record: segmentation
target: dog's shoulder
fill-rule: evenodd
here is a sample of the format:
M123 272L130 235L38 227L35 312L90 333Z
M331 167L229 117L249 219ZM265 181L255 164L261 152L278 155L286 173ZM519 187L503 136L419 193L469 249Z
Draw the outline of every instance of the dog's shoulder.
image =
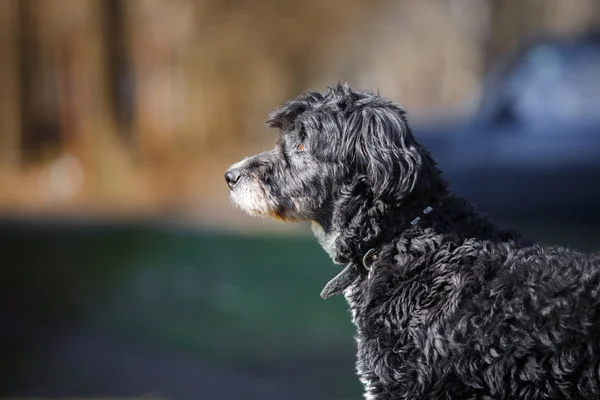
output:
M381 248L378 258L372 265L370 273L357 281L347 295L349 302L361 310L368 319L369 310L374 309L386 312L392 308L405 307L408 311L402 315L406 318L414 318L416 309L414 304L418 304L417 308L422 307L431 310L436 307L442 307L446 299L453 294L468 290L470 285L480 285L480 268L486 264L482 261L482 255L488 253L495 244L475 239L465 239L457 235L439 234L432 231L416 236L402 235ZM511 247L510 243L502 250L497 251L507 257ZM494 262L499 262L497 257Z
M433 234L410 238L401 237L383 248L370 276L359 281L347 292L358 333L359 360L369 371L377 371L378 379L403 393L428 393L436 386L446 388L455 379L473 383L473 387L490 387L498 393L506 393L504 388L494 386L496 377L479 373L496 364L497 352L510 346L525 354L540 352L559 354L575 335L583 342L593 335L598 326L595 316L600 308L600 279L599 256L586 254L558 247L547 247L534 243L515 240L463 239L458 236ZM506 361L506 367L518 372L523 368L509 357ZM570 331L556 330L559 325L570 326Z

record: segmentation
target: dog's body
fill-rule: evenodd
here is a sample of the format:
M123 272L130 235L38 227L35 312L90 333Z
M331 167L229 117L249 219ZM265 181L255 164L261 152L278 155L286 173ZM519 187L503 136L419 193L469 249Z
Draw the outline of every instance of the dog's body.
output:
M464 200L451 193L427 151L412 136L402 109L381 97L339 85L325 94L310 93L290 102L272 114L268 124L280 131L277 149L244 160L232 167L226 175L234 203L251 214L295 221L312 221L314 233L335 262L347 266L325 289L323 297L345 291L357 330L358 353L357 372L365 387L366 399L585 399L600 398L600 256L584 254L562 248L546 248L522 238L518 233L499 229Z

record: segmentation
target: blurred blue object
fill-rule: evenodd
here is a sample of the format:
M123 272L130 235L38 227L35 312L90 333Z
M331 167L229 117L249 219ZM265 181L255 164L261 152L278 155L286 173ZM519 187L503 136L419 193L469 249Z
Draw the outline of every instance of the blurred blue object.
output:
M494 69L485 79L477 112L467 123L456 125L417 126L413 129L419 140L428 147L444 172L454 190L474 202L480 210L500 220L523 219L556 219L572 221L600 221L600 213L596 207L600 200L600 135L600 37L588 36L568 39L545 38L529 41Z

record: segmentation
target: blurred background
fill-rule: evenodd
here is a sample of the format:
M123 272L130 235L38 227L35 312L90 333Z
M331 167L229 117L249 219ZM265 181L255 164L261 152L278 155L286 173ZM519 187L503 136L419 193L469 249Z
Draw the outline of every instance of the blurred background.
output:
M274 134L265 128L266 115L277 105L310 89L321 91L339 81L378 92L406 107L416 137L429 147L456 191L468 197L501 224L517 228L536 240L590 250L600 248L600 35L600 0L330 0L259 0L0 0L0 188L0 397L133 396L172 399L360 399L361 388L354 375L353 328L342 296L324 301L317 294L337 270L304 226L254 220L231 208L223 174L229 164L273 145Z

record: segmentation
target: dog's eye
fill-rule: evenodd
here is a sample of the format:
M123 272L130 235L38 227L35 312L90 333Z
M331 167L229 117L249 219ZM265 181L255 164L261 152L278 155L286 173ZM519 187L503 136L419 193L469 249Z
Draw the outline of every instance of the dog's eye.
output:
M305 148L306 147L302 144L300 144L297 146L297 150L299 151L303 151Z

